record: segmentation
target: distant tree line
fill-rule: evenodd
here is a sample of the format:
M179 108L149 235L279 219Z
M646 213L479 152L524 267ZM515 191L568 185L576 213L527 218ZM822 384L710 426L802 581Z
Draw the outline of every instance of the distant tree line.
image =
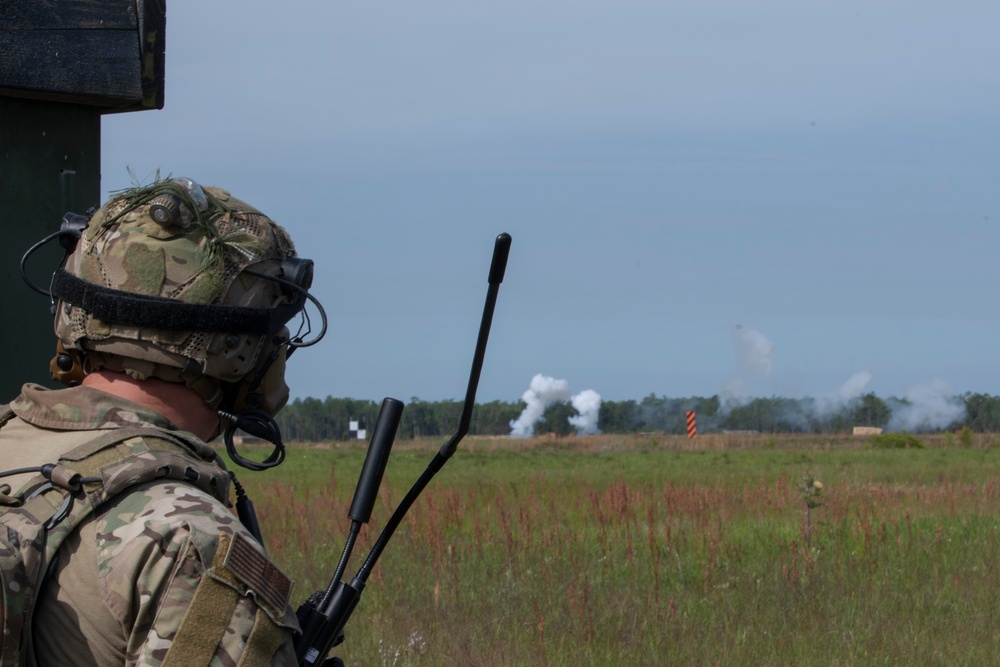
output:
M599 409L598 428L601 433L625 434L641 432L686 433L686 411L695 411L699 432L752 431L767 433L834 433L850 431L854 426L892 427L894 414L905 412L911 415L909 430L932 431L954 430L965 427L974 432L1000 432L1000 396L976 393L968 393L948 399L948 411L928 409L926 421L921 422L920 406L896 397L885 399L869 393L834 407L818 399L772 397L725 403L719 396L674 398L652 394L640 400L604 401ZM313 398L295 399L278 414L277 420L287 441L341 441L351 439L350 421L358 421L372 431L381 405L375 401L328 397L323 400ZM414 397L406 404L399 429L398 438L447 437L458 427L462 403L454 400L424 401ZM510 402L495 401L475 405L469 431L470 435L500 436L511 433L510 423L518 418L527 405L523 401ZM565 435L575 432L568 419L578 413L569 402L560 401L549 405L535 427L535 434L550 433Z
M369 434L374 427L381 404L375 401L327 397L324 401L314 398L296 399L288 404L276 417L284 438L291 441L341 441L351 439L350 422L355 421L366 427ZM431 402L413 398L405 405L397 437L403 439L449 436L458 428L463 402L451 400ZM497 435L510 433L510 421L517 419L526 404L495 401L477 404L474 410L469 431L469 435Z

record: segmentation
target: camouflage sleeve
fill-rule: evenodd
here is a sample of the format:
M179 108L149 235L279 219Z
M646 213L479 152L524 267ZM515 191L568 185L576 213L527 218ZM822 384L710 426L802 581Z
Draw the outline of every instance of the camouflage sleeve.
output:
M98 568L102 596L126 634L126 664L147 667L191 666L214 664L242 667L295 666L292 636L298 623L288 601L292 583L279 572L227 508L207 494L189 485L162 482L138 487L114 500L99 518L97 528Z

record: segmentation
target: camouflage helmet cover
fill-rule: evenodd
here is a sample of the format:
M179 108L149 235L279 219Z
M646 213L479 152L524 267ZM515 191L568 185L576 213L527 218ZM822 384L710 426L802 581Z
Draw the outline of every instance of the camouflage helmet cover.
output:
M227 384L238 383L254 372L264 354L274 357L261 405L252 405L273 413L287 400L288 390L283 379L285 343L289 335L283 324L300 308L298 294L289 294L276 282L245 273L245 269L280 277L282 261L296 254L287 232L258 210L218 188L202 187L189 179L173 179L121 192L96 212L67 261L63 278L80 287L150 298L150 313L144 319L145 302L120 301L114 311L122 316L104 314L98 320L78 290L54 289L59 298L55 318L55 334L65 348L83 352L85 373L102 367L125 372L137 378L155 377L192 386L215 408L222 401L225 385L204 378L213 378ZM171 322L172 311L155 309L162 300L195 306L238 307L283 313L276 321L272 316L266 330L251 330L237 317L226 321L233 325L203 330L182 317ZM155 208L165 194L174 201L174 216L165 216Z

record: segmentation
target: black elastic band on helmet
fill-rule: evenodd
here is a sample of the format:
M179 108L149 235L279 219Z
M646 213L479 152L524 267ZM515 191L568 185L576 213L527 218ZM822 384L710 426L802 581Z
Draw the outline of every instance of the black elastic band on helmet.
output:
M233 333L267 335L275 333L302 309L302 303L283 304L272 308L254 308L221 304L189 304L166 298L133 294L93 284L75 276L60 268L53 278L52 295L84 310L97 319L110 324L181 331L190 330L218 333Z

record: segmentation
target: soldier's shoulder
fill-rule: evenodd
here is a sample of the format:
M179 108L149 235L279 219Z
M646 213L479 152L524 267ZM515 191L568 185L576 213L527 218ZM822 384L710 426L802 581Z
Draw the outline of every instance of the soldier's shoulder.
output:
M163 481L138 485L111 499L98 515L98 543L108 555L115 555L121 550L135 548L144 549L146 543L158 543L162 552L183 548L186 542L191 541L200 554L202 562L210 562L218 545L219 535L230 535L244 530L235 515L219 500L201 489L181 482Z

